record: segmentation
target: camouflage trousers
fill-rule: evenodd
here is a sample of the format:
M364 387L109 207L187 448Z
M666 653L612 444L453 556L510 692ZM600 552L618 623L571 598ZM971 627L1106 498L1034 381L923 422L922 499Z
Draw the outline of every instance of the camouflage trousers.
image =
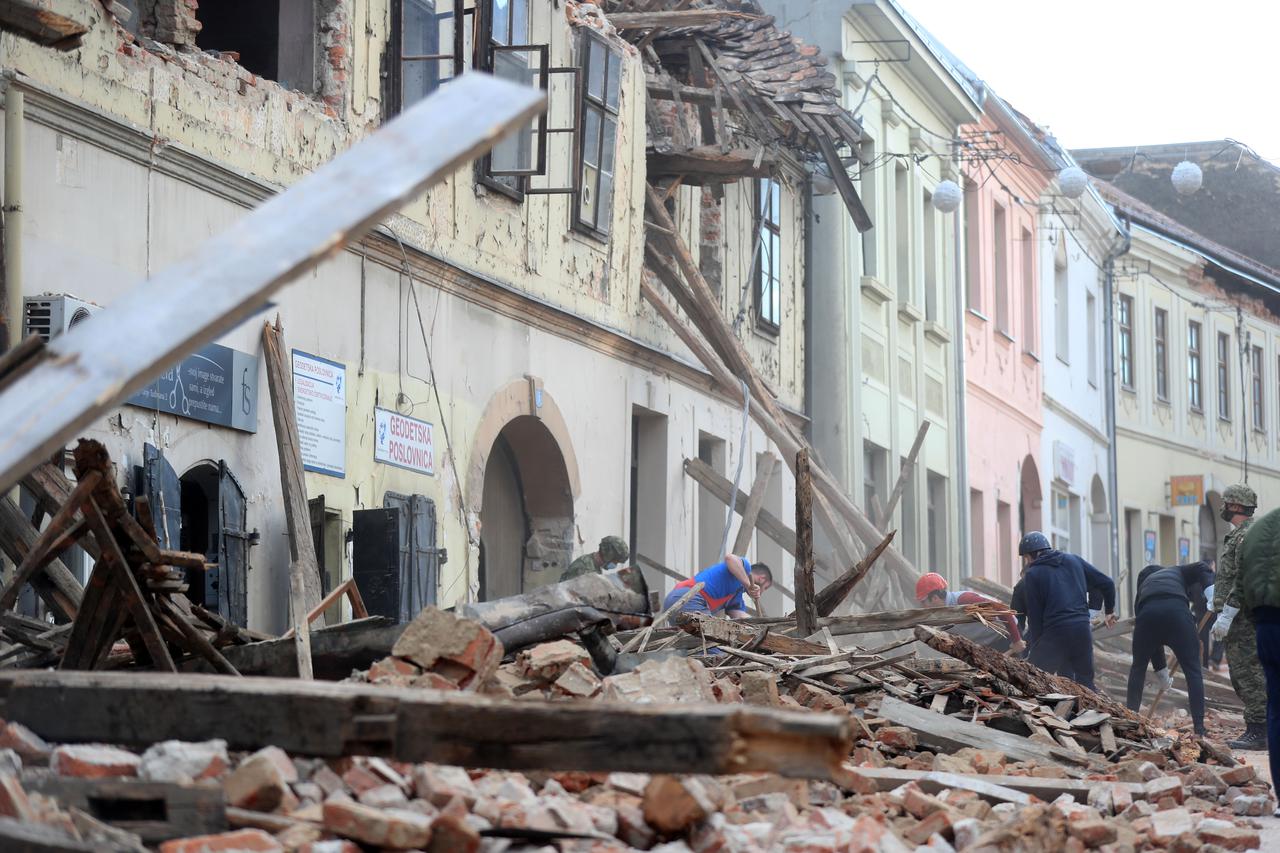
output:
M1233 688L1244 704L1244 720L1250 723L1266 723L1267 692L1264 672L1258 657L1254 621L1242 610L1233 621L1224 642L1224 648L1230 671L1230 678Z

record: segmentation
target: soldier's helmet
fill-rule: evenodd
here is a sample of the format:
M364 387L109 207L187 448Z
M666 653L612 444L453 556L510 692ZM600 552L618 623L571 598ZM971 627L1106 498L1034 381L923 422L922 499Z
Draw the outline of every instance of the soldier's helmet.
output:
M1236 504L1246 508L1257 508L1257 495L1253 488L1244 483L1238 483L1227 487L1223 492L1222 499L1223 504Z
M603 538L599 543L598 552L607 563L616 563L621 564L626 562L630 555L629 547L625 540L617 536L610 535Z

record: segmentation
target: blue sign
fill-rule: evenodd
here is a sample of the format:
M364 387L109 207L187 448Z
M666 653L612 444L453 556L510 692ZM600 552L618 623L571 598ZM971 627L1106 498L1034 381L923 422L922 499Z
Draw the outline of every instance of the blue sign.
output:
M186 357L154 382L128 399L128 404L154 411L256 433L257 423L258 357L217 344L210 344Z

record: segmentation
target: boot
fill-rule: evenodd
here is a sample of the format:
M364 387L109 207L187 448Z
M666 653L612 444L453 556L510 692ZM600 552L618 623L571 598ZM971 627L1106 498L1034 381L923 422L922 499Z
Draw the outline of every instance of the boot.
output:
M1245 732L1236 740L1229 742L1228 746L1233 749L1251 751L1267 750L1267 732L1265 723L1247 722Z

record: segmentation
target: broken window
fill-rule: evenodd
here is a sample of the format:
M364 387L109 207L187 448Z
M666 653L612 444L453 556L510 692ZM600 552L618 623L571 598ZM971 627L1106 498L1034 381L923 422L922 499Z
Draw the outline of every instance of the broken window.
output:
M758 258L755 268L755 290L757 313L760 325L769 331L778 332L781 321L781 297L782 283L781 260L781 199L780 184L772 179L757 179L756 184L756 206L759 245Z
M442 0L438 7L436 0L396 0L392 10L392 44L398 46L397 57L391 69L391 109L393 113L429 95L444 83L462 73L473 48L472 27L473 9L464 9L461 1ZM455 25L461 18L462 26Z
M615 167L614 163L618 123L621 59L619 54L609 49L602 39L587 30L582 37L581 52L586 85L582 93L581 112L582 116L580 186L577 203L576 222L590 231L605 235L610 232Z
M261 77L276 81L285 87L309 93L317 91L315 66L317 23L315 0L219 0L219 2L201 4L195 14L201 26L195 42L198 48L233 55L243 68Z

